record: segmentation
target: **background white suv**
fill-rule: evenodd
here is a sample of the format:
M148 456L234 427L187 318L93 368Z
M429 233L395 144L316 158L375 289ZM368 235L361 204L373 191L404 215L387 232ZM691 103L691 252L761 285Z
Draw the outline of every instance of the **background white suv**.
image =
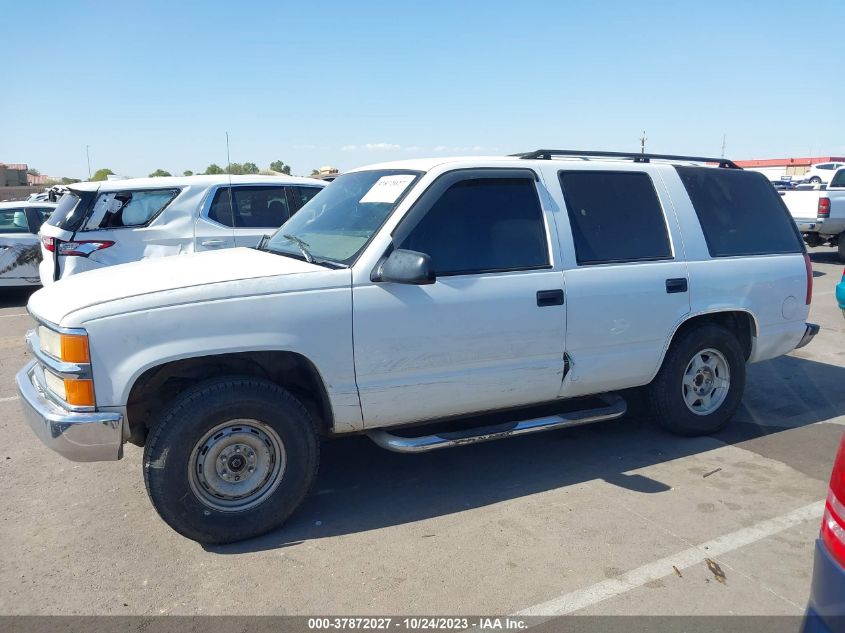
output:
M845 167L845 163L841 162L828 162L826 163L819 163L811 166L810 170L803 175L801 182L808 182L812 184L828 184L838 168Z
M214 176L166 177L78 183L69 187L49 221L40 230L43 260L38 269L43 285L76 273L111 265L170 255L243 246L255 246L265 234L272 233L328 184L316 179L283 176Z

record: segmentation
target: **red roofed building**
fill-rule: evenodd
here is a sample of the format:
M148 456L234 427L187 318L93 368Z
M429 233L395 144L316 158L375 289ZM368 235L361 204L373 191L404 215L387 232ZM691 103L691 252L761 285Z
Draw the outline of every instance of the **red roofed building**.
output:
M772 180L776 180L783 176L800 176L808 171L811 165L828 162L845 162L845 157L827 156L818 156L816 157L802 157L748 160L738 160L734 161L739 167L761 172Z

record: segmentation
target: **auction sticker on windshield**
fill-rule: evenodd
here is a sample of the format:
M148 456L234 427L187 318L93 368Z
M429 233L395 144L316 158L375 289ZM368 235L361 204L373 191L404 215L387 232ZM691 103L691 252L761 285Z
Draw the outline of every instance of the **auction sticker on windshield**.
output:
M384 176L378 179L361 199L359 203L394 203L400 196L414 179L416 175L408 174Z

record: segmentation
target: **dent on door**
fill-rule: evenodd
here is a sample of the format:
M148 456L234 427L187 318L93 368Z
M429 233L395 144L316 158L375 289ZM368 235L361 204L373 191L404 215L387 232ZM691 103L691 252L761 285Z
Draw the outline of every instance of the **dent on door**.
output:
M0 278L26 279L34 281L38 281L38 265L41 260L41 252L39 243L35 237L30 235L12 237L6 236L0 236Z

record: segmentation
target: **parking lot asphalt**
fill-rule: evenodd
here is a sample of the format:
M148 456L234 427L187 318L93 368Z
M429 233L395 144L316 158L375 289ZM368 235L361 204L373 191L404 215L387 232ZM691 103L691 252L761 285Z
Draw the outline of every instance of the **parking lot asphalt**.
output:
M845 322L833 296L843 269L831 248L811 249L816 281L810 319L823 327L811 345L778 359L750 366L744 403L732 424L714 437L683 439L658 431L634 396L630 414L621 420L420 455L393 455L360 436L326 442L315 490L282 530L239 544L207 549L174 533L157 517L146 496L141 473L141 449L129 445L122 462L74 464L47 450L23 423L12 379L27 358L22 336L33 325L24 308L29 292L3 291L0 303L0 614L556 614L802 614L808 596L813 552L833 456L845 427Z

